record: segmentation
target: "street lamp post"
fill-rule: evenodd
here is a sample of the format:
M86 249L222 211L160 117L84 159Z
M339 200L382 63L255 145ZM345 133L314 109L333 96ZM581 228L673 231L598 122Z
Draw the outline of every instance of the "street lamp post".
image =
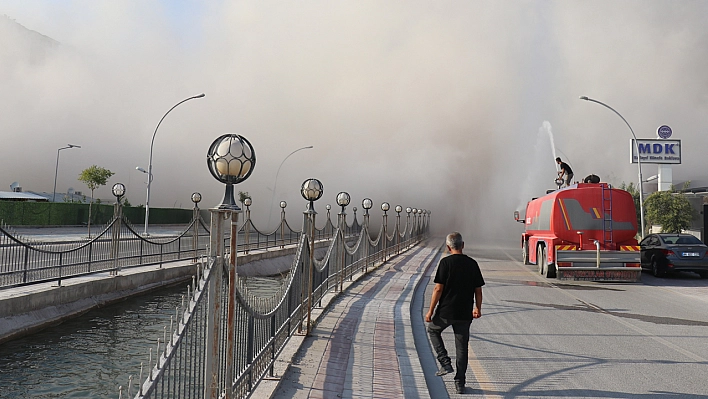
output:
M586 96L581 96L580 99L597 103L609 109L619 116L623 120L630 130L631 134L634 139L634 143L637 156L638 170L638 176L639 180L638 187L639 192L640 212L641 238L643 239L645 235L644 207L643 184L641 157L640 154L637 138L632 128L625 118L618 112L614 109L608 105L597 100L590 98Z
M69 144L65 147L59 148L57 151L56 165L55 170L54 188L53 189L52 202L56 202L55 195L56 197L56 188L58 172L58 167L60 151L65 149L76 148L82 148L80 147L82 146ZM49 223L51 223L51 210L53 206L50 206L49 215Z
M311 149L314 147L312 146L307 146L300 148L293 151L284 158L279 167L276 174L272 195L271 202L269 209L269 213L268 228L270 228L271 217L272 213L273 203L276 192L276 189L279 172L281 168L284 163L290 156L299 151L307 149Z
M153 179L152 170L152 165L153 149L155 137L158 129L160 125L167 115L175 108L181 104L192 99L201 98L206 95L203 93L198 95L187 98L181 101L176 104L165 113L158 123L152 137L150 149L149 161L147 174L148 176L147 191L145 209L145 216L144 235L148 236L149 203L151 183Z

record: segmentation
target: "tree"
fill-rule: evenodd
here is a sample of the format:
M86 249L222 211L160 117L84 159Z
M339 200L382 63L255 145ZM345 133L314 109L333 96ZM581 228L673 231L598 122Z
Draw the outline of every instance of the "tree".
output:
M680 193L676 192L673 187L668 191L658 191L651 194L645 201L646 216L648 221L652 224L662 225L662 232L671 233L678 233L690 227L695 212L687 198Z
M88 235L90 238L90 231L92 207L94 192L95 189L106 184L107 180L115 174L107 169L94 165L82 171L77 179L85 184L91 191L91 200L89 203L88 231Z
M634 201L636 215L637 221L637 226L641 226L641 218L640 203L640 199L639 192L636 186L631 181L628 186L623 181L619 188L628 192L632 197Z

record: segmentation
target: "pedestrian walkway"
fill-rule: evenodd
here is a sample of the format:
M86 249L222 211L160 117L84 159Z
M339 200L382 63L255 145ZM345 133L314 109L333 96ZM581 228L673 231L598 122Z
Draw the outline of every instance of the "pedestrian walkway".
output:
M432 240L425 246L421 246L392 260L353 284L321 314L309 337L305 338L272 396L274 398L320 399L339 398L434 398L449 397L454 390L452 383L446 388L445 379L434 376L437 366L422 322L423 296L431 274L435 269L440 253L440 241ZM453 339L451 333L444 339L451 344Z

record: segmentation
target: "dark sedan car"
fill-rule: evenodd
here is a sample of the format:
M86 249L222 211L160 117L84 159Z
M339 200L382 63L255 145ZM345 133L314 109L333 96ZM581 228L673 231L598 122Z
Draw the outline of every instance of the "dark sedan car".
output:
M662 276L669 272L689 271L699 274L701 278L708 278L708 257L706 254L708 247L695 236L688 234L677 234L661 233L648 235L640 242L641 250L641 265L642 269L648 269L657 277Z

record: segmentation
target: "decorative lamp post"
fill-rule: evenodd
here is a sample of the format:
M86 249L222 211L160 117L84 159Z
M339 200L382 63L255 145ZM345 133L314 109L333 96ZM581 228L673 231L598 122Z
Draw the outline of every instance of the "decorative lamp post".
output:
M198 259L198 253L199 215L199 209L198 204L202 198L201 194L198 192L194 192L191 196L191 200L194 204L193 211L193 218L192 222L193 228L193 239L194 257L193 262L196 263Z
M306 334L310 334L311 324L312 294L313 286L314 251L315 237L315 218L316 212L314 208L314 201L318 200L323 194L323 184L317 179L312 178L304 181L301 187L301 194L304 199L308 201L307 209L303 212L305 215L305 227L302 232L308 234L310 241L308 277L308 286L307 290L308 296Z
M281 201L279 205L280 205L281 211L280 233L281 239L281 248L284 248L285 242L284 234L285 216L285 209L287 206L287 202L285 201Z
M207 154L207 164L210 172L214 178L221 182L226 184L225 194L221 204L217 206L220 209L238 211L240 210L234 198L234 190L233 185L246 180L252 173L256 163L256 156L253 148L249 141L240 135L230 134L225 134L215 140L211 145Z
M581 96L579 99L597 103L611 110L623 120L628 127L634 140L634 144L637 156L638 172L639 183L638 184L639 193L640 211L641 236L642 240L645 236L644 204L643 187L642 166L639 145L635 134L632 128L624 117L617 111L608 105L604 103L586 96Z
M200 98L202 98L206 95L203 93L198 95L189 97L179 102L170 108L162 117L158 123L153 134L151 142L150 149L149 163L147 172L148 178L145 211L146 212L145 217L144 235L148 235L149 206L151 183L153 179L152 168L153 149L155 137L158 130L162 122L169 113L178 106L183 103L190 100Z
M403 209L401 205L396 205L394 209L397 214L396 217L396 239L397 253L400 253L400 213L401 213Z
M115 221L112 227L112 246L113 267L109 275L117 275L119 271L118 261L120 241L120 234L122 218L122 207L121 200L125 193L126 192L125 185L121 183L115 183L112 187L112 193L116 198L116 202L114 206L114 217Z
M245 246L244 249L246 254L248 254L250 249L250 225L252 224L250 214L250 207L252 203L252 198L245 198L243 203L246 207L246 213L244 221L245 224L244 229Z
M371 199L370 198L366 198L362 200L362 207L364 210L364 223L367 227L368 229L369 221L369 209L371 209L373 205L373 203Z
M350 195L346 192L341 192L337 194L336 201L338 205L342 208L340 215L339 213L340 219L340 228L342 232L344 238L346 231L347 226L346 221L346 216L345 207L349 205L351 199Z
M191 199L194 204L194 207L198 209L198 203L201 201L202 197L200 193L199 192L195 192L191 195Z
M349 205L351 198L349 194L345 192L341 192L337 195L336 200L337 204L341 206L342 208L342 213L346 212L345 211L345 207Z
M226 342L225 362L227 366L225 375L226 381L234 381L234 368L230 359L234 358L236 330L235 320L236 304L236 283L238 216L240 210L234 198L234 185L242 182L249 178L256 164L256 156L253 147L246 138L235 134L224 134L216 139L210 146L207 153L207 167L214 178L226 185L224 198L221 204L211 210L210 258L214 260L216 268L222 267L228 271L228 284ZM219 379L220 355L217 344L220 334L220 314L217 310L222 302L221 295L223 283L222 272L217 272L211 282L210 291L216 294L209 298L209 320L214 323L207 326L208 334L216 341L207 343L207 361L205 379L211 381ZM230 260L226 266L224 259L223 221L231 217L230 250ZM217 397L213 384L205 384L205 397Z
M407 207L406 210L407 216L406 229L406 233L412 232L412 231L410 223L410 217L412 210L412 208L411 207ZM409 236L408 238L410 238Z
M417 216L416 218L417 213L417 209L413 207L412 212L412 218L413 226L412 224L413 230L411 231L415 231L416 236L417 234L417 227L418 229L417 222Z
M384 263L386 261L387 253L388 236L387 235L387 212L390 208L390 204L387 202L383 202L381 205L381 209L383 212L383 224L382 222L383 232L383 259Z
M246 207L246 218L247 220L250 219L250 207L252 204L252 200L251 198L247 198L244 200L244 204Z

